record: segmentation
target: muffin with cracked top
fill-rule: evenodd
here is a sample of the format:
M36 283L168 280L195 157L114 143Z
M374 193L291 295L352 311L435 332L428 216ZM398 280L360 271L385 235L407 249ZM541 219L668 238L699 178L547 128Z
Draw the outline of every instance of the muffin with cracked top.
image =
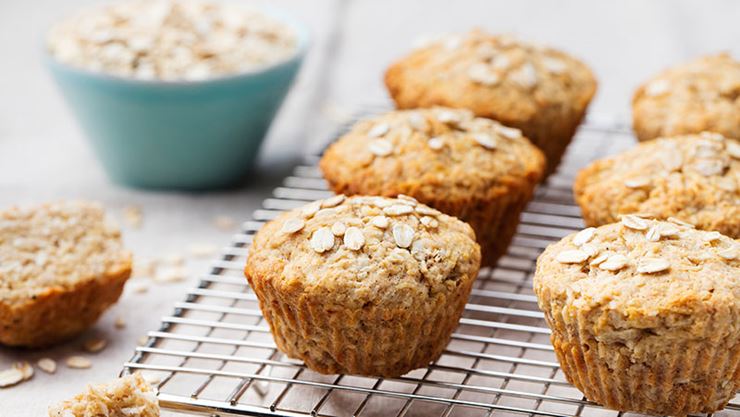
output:
M639 140L644 141L666 136L693 134L708 131L718 133L731 138L740 139L740 62L734 59L728 54L718 54L699 58L687 63L665 70L639 87L633 96L633 126Z
M415 50L389 67L385 75L385 83L398 108L402 109L441 106L470 109L478 116L490 118L519 129L537 146L542 149L547 159L547 175L554 172L584 115L596 89L597 83L591 71L585 64L571 56L555 49L518 40L510 36L488 34L480 30L474 30L464 34L444 36Z
M715 230L733 238L740 238L740 141L725 138L718 134L705 132L701 134L658 139L643 143L623 153L597 161L579 172L574 185L574 193L587 225L596 226L617 221L622 214L643 213L659 218L675 217L705 230Z
M421 204L410 198L354 197L349 198L339 195L282 214L264 226L255 236L244 272L256 295L279 349L292 358L302 359L309 368L321 373L344 373L390 377L399 376L413 369L426 366L440 356L459 320L479 269L480 251L469 225Z
M392 112L360 121L349 132L328 148L320 162L320 167L330 186L336 193L385 196L408 195L447 214L457 217L471 225L481 246L484 266L492 266L504 254L516 230L521 213L531 198L535 188L543 174L545 164L543 154L526 139L518 129L506 127L490 119L476 117L469 110L437 108Z
M552 331L552 343L566 378L591 400L613 409L660 415L683 416L693 413L709 413L722 409L740 387L740 243L717 232L699 231L681 221L659 221L626 214L620 222L584 230L548 247L537 261L534 285L539 304Z

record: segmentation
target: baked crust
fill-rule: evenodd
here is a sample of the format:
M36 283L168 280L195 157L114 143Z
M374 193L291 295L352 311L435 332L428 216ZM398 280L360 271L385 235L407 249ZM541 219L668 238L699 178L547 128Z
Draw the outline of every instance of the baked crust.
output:
M700 229L717 231L733 238L740 238L740 141L724 138L717 134L704 133L700 134L658 139L640 144L636 147L620 154L594 162L579 173L574 184L575 197L587 225L595 226L616 222L621 214L646 213L658 218L676 217L693 224Z
M72 338L94 324L103 312L118 299L131 272L132 255L122 248L119 229L106 222L102 208L98 204L79 202L46 204L28 209L12 208L0 213L0 258L3 267L0 271L0 343L11 346L44 347Z
M342 373L392 377L399 376L413 369L426 366L440 356L460 318L479 268L480 251L469 225L423 206L424 215L414 211L397 215L383 214L406 205L399 200L376 197L351 197L339 204L311 214L311 205L282 214L264 226L254 238L244 272L256 295L279 349L290 357L303 360L309 368L321 373ZM335 232L326 246L320 246L320 233L337 228L339 222L344 228ZM351 230L363 236L362 246L352 246ZM385 228L373 224L379 217L386 217ZM402 236L401 230L412 230L412 240ZM425 226L421 219L426 217L434 220Z
M692 413L709 413L722 409L740 386L740 243L716 232L699 231L679 222L656 221L627 215L622 222L589 229L569 236L547 248L538 260L533 285L539 304L552 331L552 343L566 378L591 400L613 409L660 415L683 416Z
M516 40L508 36L495 36L476 30L462 35L449 36L413 51L390 66L385 73L385 83L398 108L404 109L440 106L471 109L477 116L491 118L519 130L546 154L548 167L545 174L553 173L584 116L596 89L597 83L590 69L584 64L571 56L557 50Z
M401 194L412 196L421 202L469 223L474 230L483 254L483 265L493 265L505 252L516 230L521 212L529 201L544 171L544 158L541 152L515 129L509 128L489 119L474 117L470 111L445 108L434 108L409 111L397 111L361 121L345 135L327 149L319 165L332 190L339 194L356 195L375 195L391 197ZM375 155L373 145L380 140L390 144L389 154ZM378 131L386 131L382 136L374 137Z
M632 99L633 115L633 126L639 140L644 141L660 137L700 133L704 131L715 132L731 138L740 139L740 63L732 58L729 54L724 53L699 58L687 63L666 70L641 85L636 91Z

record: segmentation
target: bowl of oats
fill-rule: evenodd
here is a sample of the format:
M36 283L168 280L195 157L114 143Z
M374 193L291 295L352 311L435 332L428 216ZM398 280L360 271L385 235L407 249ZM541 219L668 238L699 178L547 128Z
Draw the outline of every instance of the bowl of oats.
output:
M212 189L238 185L247 177L260 146L302 63L308 44L307 32L303 25L279 11L265 8L254 9L208 0L129 0L85 10L56 24L50 29L46 42L46 63L54 79L113 182L135 187L179 189Z

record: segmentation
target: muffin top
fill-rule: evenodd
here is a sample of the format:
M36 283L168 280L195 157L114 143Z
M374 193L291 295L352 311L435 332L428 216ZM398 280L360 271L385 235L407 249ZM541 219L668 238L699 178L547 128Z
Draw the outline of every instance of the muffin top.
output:
M633 98L633 115L636 127L641 139L651 139L656 137L712 131L740 140L740 63L727 54L720 54L700 58L685 64L664 71L638 88Z
M246 272L253 279L265 280L286 294L309 294L325 298L325 302L352 308L360 308L367 305L402 303L410 302L421 294L425 298L435 298L438 294L452 292L458 285L476 278L480 261L480 250L472 230L466 223L418 203L410 197L400 196L396 199L377 197L346 197L338 195L282 214L267 224L258 232L250 249Z
M328 148L319 164L327 179L339 188L351 193L378 195L412 194L423 201L438 199L441 195L453 200L467 200L501 194L512 188L521 187L523 182L536 182L541 178L544 167L544 155L524 137L518 129L506 127L489 119L474 117L471 111L437 108L393 112L359 122L349 132Z
M589 228L568 236L547 248L538 260L534 288L540 296L547 294L550 300L557 299L584 312L598 308L614 312L614 317L629 322L631 326L651 327L660 321L662 315L674 313L690 321L689 326L705 326L699 316L687 317L686 314L702 310L726 313L729 308L737 314L740 309L740 243L717 232L700 231L679 220L661 221L626 214L619 222L595 228Z
M130 253L124 250L118 227L107 221L102 207L98 203L82 202L59 202L24 208L13 207L0 212L0 302L20 302L44 293L49 287L72 288L81 280L97 279L108 273L130 267Z
M427 107L437 105L471 109L478 115L497 119L506 124L524 123L537 117L542 108L557 107L561 113L571 108L584 109L595 92L596 82L588 66L568 55L551 48L521 41L505 35L491 35L479 30L474 30L465 34L446 36L430 42L393 64L386 73L385 81L395 101L403 108Z
M621 154L595 162L580 172L574 186L576 198L580 205L598 214L604 223L616 221L619 214L638 212L646 213L659 218L677 217L706 230L717 230L733 238L740 238L740 142L714 133L700 134L658 139L643 143Z

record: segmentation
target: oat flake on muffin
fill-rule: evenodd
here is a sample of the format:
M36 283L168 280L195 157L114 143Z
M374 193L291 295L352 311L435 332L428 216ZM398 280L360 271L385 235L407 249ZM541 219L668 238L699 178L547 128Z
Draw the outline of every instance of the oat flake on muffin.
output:
M320 162L320 167L331 188L338 193L393 197L400 194L408 195L447 214L457 217L471 225L482 248L484 265L494 265L499 257L505 253L519 222L519 215L532 196L535 187L544 172L544 159L541 152L526 139L518 129L506 127L490 119L474 117L471 111L438 107L436 108L392 112L360 121L349 132L328 148Z
M640 144L636 147L620 154L594 162L579 173L574 184L574 193L587 225L596 226L617 221L621 214L646 213L659 218L675 217L705 230L715 230L734 238L740 238L740 141L725 138L717 133L706 133L658 139Z
M286 59L296 50L296 36L286 25L260 12L231 4L204 0L125 0L108 5L88 9L55 25L48 34L47 43L51 55L61 62L80 68L144 80L199 80L253 70Z
M310 204L282 214L264 226L256 235L250 250L245 273L256 295L279 349L291 357L303 360L311 369L323 373L345 373L391 377L398 376L436 360L445 348L461 315L479 268L480 251L470 227L465 223L418 203L413 198L349 197L340 196Z
M523 131L524 135L544 151L548 165L547 174L554 171L581 120L596 89L596 81L588 67L574 58L560 51L502 35L490 35L477 29L462 35L447 35L427 43L390 66L385 75L385 82L393 99L400 109L442 106L471 109L477 116L490 118Z
M740 140L740 63L728 54L718 54L700 58L664 71L639 87L633 98L633 125L638 138L643 141L659 137L699 133L705 131L711 131Z
M708 413L721 409L735 394L740 385L740 242L715 232L700 231L678 220L660 221L627 214L620 222L584 230L548 247L538 260L534 281L534 290L552 332L552 342L565 376L591 400L614 409L661 415L682 416L692 413Z

